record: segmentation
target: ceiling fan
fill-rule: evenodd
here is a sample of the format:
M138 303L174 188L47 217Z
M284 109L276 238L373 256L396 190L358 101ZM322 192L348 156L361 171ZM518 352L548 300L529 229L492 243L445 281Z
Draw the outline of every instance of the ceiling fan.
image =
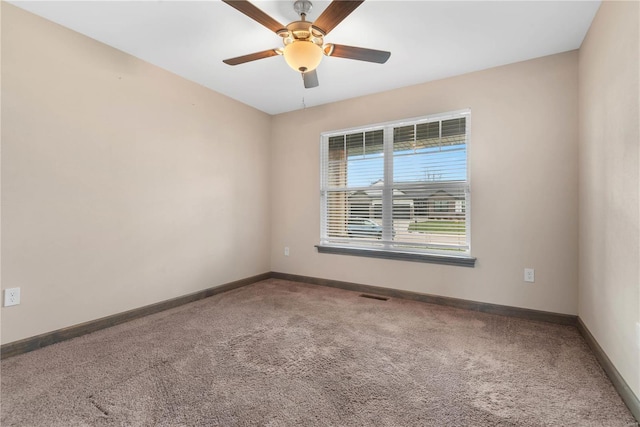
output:
M224 60L227 65L237 65L256 60L279 55L283 55L289 66L302 74L305 89L319 86L316 70L322 59L323 55L384 64L390 56L390 52L336 44L324 43L324 37L340 23L365 0L334 0L314 22L306 21L306 17L313 4L307 0L296 0L293 6L296 13L300 16L300 20L292 22L285 26L280 23L246 0L222 0L222 1L274 32L281 37L284 46Z

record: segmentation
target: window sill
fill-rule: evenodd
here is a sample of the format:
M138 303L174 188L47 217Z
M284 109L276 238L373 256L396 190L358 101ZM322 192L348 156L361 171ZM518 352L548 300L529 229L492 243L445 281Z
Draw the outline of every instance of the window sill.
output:
M366 249L340 246L316 245L318 252L323 253L367 257L387 259L431 263L458 266L475 267L476 257L464 256L439 255L410 252L394 251L378 249Z

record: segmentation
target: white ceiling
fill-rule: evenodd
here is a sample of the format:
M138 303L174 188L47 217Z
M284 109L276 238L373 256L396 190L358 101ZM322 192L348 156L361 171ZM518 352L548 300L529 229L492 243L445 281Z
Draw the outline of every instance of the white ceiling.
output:
M224 59L282 46L279 36L220 1L12 1L13 4L268 113L275 114L411 85L579 48L599 5L600 1L389 1L367 0L325 38L327 42L391 51L391 58L383 65L340 58L325 57L317 70L320 84L318 88L304 89L300 75L286 65L284 58L277 56L232 67L222 63ZM297 19L291 1L258 1L253 3L284 25ZM307 20L313 21L330 2L326 0L316 0Z

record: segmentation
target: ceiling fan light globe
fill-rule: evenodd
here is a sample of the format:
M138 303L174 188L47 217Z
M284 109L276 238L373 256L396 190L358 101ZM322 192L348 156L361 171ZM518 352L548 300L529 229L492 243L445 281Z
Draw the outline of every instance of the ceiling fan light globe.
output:
M310 41L296 41L289 44L284 47L284 56L285 60L290 67L299 72L307 72L315 70L321 62L323 55L323 50L316 44Z

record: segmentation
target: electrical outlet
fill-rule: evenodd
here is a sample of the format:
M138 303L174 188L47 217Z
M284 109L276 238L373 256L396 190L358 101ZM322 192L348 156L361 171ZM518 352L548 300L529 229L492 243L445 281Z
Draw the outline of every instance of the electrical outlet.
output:
M6 307L20 304L20 289L19 287L17 288L11 288L5 289L4 294L4 306Z
M284 254L285 256L289 256L290 253L289 248L290 247L284 247Z
M535 272L533 268L525 268L524 271L524 281L527 282L535 282Z

